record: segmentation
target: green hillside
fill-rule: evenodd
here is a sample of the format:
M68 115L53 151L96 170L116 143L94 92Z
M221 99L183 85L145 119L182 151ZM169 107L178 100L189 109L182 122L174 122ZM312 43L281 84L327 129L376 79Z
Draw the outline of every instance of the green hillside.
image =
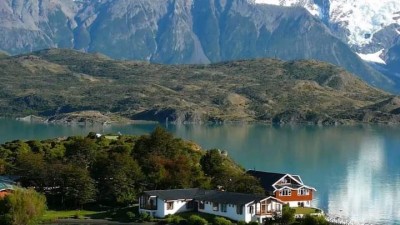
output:
M207 65L164 65L130 61L116 61L99 54L89 54L68 50L53 49L36 52L32 54L0 59L0 116L23 117L31 114L45 117L59 120L66 113L85 111L98 111L108 116L126 117L137 120L147 120L187 122L222 121L263 121L279 123L297 122L322 123L326 124L356 122L385 122L396 123L400 121L398 113L400 106L397 98L370 86L346 71L330 64L314 61L293 61L287 62L274 59L263 59L229 62Z

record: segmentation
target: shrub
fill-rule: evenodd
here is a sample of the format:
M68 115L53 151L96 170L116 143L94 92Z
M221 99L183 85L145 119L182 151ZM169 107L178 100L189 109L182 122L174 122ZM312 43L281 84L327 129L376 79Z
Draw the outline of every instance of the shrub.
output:
M238 220L237 225L246 225L246 222L244 221L239 221Z
M282 210L282 214L280 220L281 223L284 224L290 224L294 222L295 220L295 209L290 208L288 205L284 205Z
M324 217L320 216L315 216L307 215L302 219L301 224L302 225L327 225L329 224Z
M130 221L135 221L136 217L136 214L130 211L126 212L127 219Z
M0 224L5 225L33 225L38 224L40 219L44 213L46 209L46 199L43 195L38 193L32 189L17 189L11 194L0 200Z
M215 225L231 225L232 223L231 221L225 218L221 217L215 217L213 223Z
M252 222L247 223L247 225L259 225L259 223L255 221L250 221Z
M193 215L189 217L188 222L189 225L207 225L208 223L206 219L205 221L205 219L201 217L196 215Z
M80 213L79 211L76 211L73 217L75 219L83 219L84 218Z
M172 216L168 216L166 219L167 223L170 224L178 225L182 223L184 222L181 222L185 220L180 216L176 215L170 215Z
M146 213L141 213L139 219L141 221L151 222L153 219L153 218L150 214Z

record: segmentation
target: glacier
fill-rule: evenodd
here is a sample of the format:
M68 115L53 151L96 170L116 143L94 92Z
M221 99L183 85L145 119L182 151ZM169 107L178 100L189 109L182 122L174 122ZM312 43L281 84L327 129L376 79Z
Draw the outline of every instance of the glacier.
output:
M384 28L395 23L400 24L400 0L334 0L310 0L255 0L255 4L269 4L290 7L298 6L303 7L309 11L313 15L318 17L323 20L347 30L346 34L348 44L361 47L373 42L373 35ZM328 13L321 13L323 12L330 12Z

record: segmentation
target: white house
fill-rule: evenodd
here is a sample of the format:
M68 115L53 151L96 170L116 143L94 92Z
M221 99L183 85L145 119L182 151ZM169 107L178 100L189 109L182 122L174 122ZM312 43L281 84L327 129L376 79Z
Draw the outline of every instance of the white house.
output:
M237 193L218 191L210 191L196 188L194 189L183 189L163 190L147 191L142 194L139 200L139 213L148 213L153 216L161 218L171 214L189 211L195 211L226 217L233 220L247 222L254 221L263 222L266 218L271 218L276 214L280 214L282 209L283 202L273 197L257 196L259 195Z

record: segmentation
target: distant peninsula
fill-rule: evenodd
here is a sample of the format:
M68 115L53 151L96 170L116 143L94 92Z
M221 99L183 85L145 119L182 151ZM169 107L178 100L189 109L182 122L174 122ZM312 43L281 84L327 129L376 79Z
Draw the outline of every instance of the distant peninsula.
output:
M124 121L131 120L184 123L229 122L263 122L281 124L293 123L324 124L377 123L394 124L400 123L400 98L370 86L363 81L343 69L331 64L310 60L286 61L267 59L244 60L202 65L168 65L152 64L145 62L112 60L100 54L87 54L72 50L50 49L23 55L0 57L0 117L25 117L31 115L38 116L54 122L72 121L107 122L109 117Z

